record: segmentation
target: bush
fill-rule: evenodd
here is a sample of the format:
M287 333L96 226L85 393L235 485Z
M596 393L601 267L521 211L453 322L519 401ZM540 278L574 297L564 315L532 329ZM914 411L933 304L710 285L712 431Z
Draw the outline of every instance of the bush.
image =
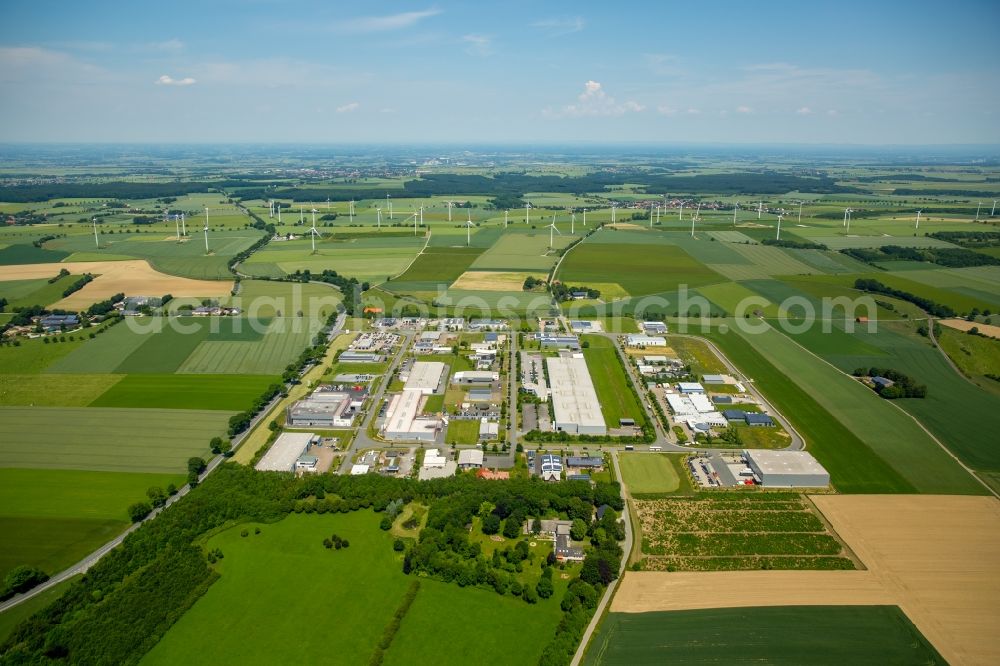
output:
M11 570L4 579L4 588L0 597L5 599L15 594L24 592L48 580L49 576L44 572L39 569L25 565L20 565Z
M128 507L128 515L133 523L137 523L143 520L152 512L153 508L148 502L137 502Z
M405 545L402 539L398 538L394 540L393 547L394 551L401 552L405 549Z

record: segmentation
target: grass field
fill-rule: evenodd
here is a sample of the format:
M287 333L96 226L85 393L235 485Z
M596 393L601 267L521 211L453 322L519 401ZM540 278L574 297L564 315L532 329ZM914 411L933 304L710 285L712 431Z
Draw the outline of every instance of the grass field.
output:
M175 473L185 471L188 457L207 454L209 440L214 436L224 434L230 412L160 409L74 408L36 407L0 407L0 467Z
M267 386L280 380L277 376L257 375L129 375L103 393L89 404L94 407L112 407L207 410L242 411L264 392ZM45 378L54 376L45 374Z
M64 376L45 374L17 375L0 374L0 405L81 407L86 406L110 389L122 379L122 375L104 374Z
M637 613L610 613L604 620L589 647L583 663L589 666L631 666L637 664L707 664L714 663L737 664L821 665L946 664L944 660L897 606L796 606Z
M35 305L48 306L62 299L64 291L82 277L81 275L67 275L60 278L51 284L48 279L16 280L0 281L0 296L8 300L7 308L12 309L16 307L29 307Z
M724 281L723 277L700 263L679 247L673 246L605 244L601 243L583 243L570 251L562 263L557 277L564 282L576 285L586 285L592 283L617 283L633 297L673 290L682 285L692 287ZM627 265L628 271L622 271Z
M547 272L558 258L549 251L549 233L540 230L532 232L504 234L471 264L470 269L479 271L486 270L513 271L538 271ZM556 249L565 248L573 239L567 235L557 236L553 239Z
M613 341L602 336L591 335L581 338L590 344L588 348L582 349L592 379L606 424L610 428L619 428L619 420L623 418L633 418L638 426L642 426L646 421L645 412L636 400L635 396L630 388L629 380L619 359Z
M171 482L179 486L185 481L182 474L156 474L99 472L51 469L0 469L0 578L11 568L20 564L35 565L52 574L74 563L121 531L130 522L126 510L131 503L146 499L146 489L153 486L164 488Z
M680 479L671 462L669 454L649 454L627 453L619 456L619 464L623 478L622 480L630 494L661 493L669 493L677 491L680 486Z
M992 391L1000 391L1000 382L985 377L986 373L1000 376L1000 340L966 334L943 326L941 332L936 337L941 347L964 374L972 379L982 387Z
M445 437L445 441L450 444L478 444L479 438L478 439L480 422L476 419L460 420L452 419L449 422Z
M447 247L432 247L425 249L413 262L405 272L383 285L385 289L398 293L418 291L435 291L440 285L446 287L467 270L483 250L479 248Z
M339 663L366 664L401 598L414 579L401 572L401 556L392 551L392 534L378 530L378 515L367 510L346 514L311 515L293 514L278 523L259 525L262 534L254 534L255 524L240 525L211 537L205 547L220 548L226 557L215 565L221 576L142 661L145 666L208 661L272 664L277 662L318 663L329 660L334 652ZM534 663L554 631L561 614L555 598L531 606L510 597L502 598L488 590L468 589L421 578L421 588L386 656L386 663L466 663L471 650L481 651L478 662L504 664L514 655L517 663ZM320 542L334 532L351 543L347 550L326 550ZM426 641L428 629L439 628L444 619L454 636L445 641ZM337 620L323 625L322 631L303 631L303 618L325 618L333 613ZM275 613L275 609L294 607L295 613ZM273 584L259 585L264 572ZM249 537L239 537L242 529L248 529Z

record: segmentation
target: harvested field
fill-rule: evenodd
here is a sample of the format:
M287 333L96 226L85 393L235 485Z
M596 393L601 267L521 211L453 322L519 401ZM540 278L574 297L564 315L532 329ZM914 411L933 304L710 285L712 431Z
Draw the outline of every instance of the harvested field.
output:
M991 497L908 495L831 495L811 498L868 571L762 571L690 573L627 572L611 606L612 612L640 612L705 608L801 605L898 605L951 664L1000 664L1000 641L994 635L1000 623L1000 579L995 574L996 554L1000 548L1000 502Z
M171 294L176 297L196 296L204 297L229 295L233 283L229 281L196 280L168 275L154 270L146 260L127 261L71 262L0 266L0 280L16 280L50 278L64 268L76 276L89 272L97 276L92 282L70 296L52 304L53 308L79 310L120 292L133 295L158 295Z
M452 284L452 288L464 290L499 291L521 291L526 278L533 277L544 281L546 274L542 272L519 272L497 271L466 271Z
M1000 326L988 324L976 323L961 319L943 319L938 321L945 326L962 331L968 331L973 327L977 328L980 333L995 338L1000 339Z

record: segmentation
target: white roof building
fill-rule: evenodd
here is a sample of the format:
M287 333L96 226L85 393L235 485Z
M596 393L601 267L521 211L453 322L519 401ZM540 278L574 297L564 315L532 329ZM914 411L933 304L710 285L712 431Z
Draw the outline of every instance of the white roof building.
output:
M314 433L295 433L287 432L280 435L267 452L256 465L257 471L280 471L285 472L293 470L299 457L306 451L311 443L318 439Z
M574 434L588 434L603 435L608 432L602 415L601 408L585 359L581 354L568 357L551 357L546 360L547 364L554 415L553 423L556 430Z
M484 460L484 452L480 449L477 448L473 449L460 449L457 463L459 469L464 469L479 468L483 466Z
M666 340L661 336L651 336L643 334L630 334L626 336L626 345L630 347L637 347L641 348L650 347L666 347Z
M803 451L743 450L743 457L764 487L827 487L830 483L829 473L810 453Z
M669 407L675 416L681 417L686 416L698 414L698 411L689 397L674 393L666 393L665 396Z
M698 412L705 413L715 411L716 407L708 397L703 393L692 393L687 396Z
M678 389L683 393L704 393L705 391L704 387L700 383L694 382L679 382L678 385Z
M447 457L440 455L440 450L435 448L425 450L423 461L423 467L427 468L440 467L444 467L448 461Z
M354 464L351 469L350 475L363 475L368 473L370 469L370 466L365 464Z
M414 363L405 382L404 388L408 390L417 390L426 395L432 394L437 390L445 371L445 365L443 362L433 361L429 362L419 361Z

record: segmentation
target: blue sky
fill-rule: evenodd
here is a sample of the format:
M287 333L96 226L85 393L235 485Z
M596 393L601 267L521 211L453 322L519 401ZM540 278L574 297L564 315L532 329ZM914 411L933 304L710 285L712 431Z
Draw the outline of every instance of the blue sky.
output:
M574 142L853 143L876 144L1000 143L1000 2L710 2L338 2L286 1L70 2L3 0L0 10L0 141L243 142L514 142Z

